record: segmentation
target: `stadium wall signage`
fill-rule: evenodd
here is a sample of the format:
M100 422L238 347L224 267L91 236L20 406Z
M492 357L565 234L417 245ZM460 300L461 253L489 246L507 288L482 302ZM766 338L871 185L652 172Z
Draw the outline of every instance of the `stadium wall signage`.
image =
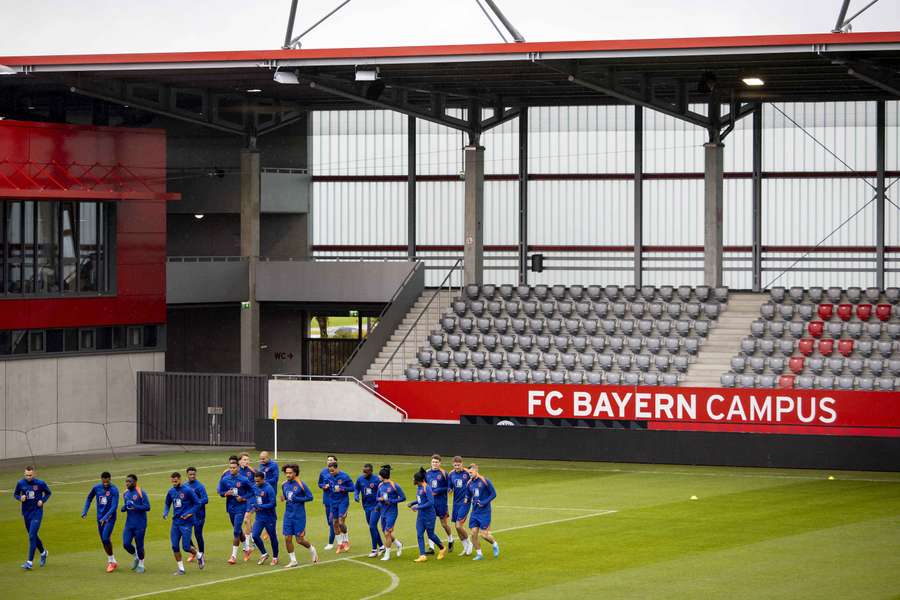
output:
M870 435L900 437L900 399L896 393L825 390L801 390L557 385L526 385L522 384L378 381L378 391L408 412L411 419L452 420L472 416L575 420L642 421L651 429L671 429L848 435Z

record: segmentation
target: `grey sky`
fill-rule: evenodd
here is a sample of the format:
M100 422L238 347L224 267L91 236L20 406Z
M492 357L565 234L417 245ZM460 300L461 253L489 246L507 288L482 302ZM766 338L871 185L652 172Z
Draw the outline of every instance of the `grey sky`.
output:
M291 0L0 0L0 55L54 54L243 49L267 49L281 46ZM528 41L826 32L834 25L840 0L598 0L496 0ZM486 42L500 41L473 0L355 0L304 39L304 47L335 47ZM882 0L853 23L855 31L900 30L900 0ZM300 32L336 5L339 0L301 0L296 32ZM851 13L865 5L865 0L852 0Z

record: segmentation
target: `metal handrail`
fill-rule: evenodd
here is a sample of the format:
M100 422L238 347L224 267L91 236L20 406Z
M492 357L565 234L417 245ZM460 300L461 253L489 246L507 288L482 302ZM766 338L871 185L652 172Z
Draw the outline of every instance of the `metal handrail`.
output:
M412 266L410 270L395 290L391 297L378 316L374 327L366 332L366 337L357 345L352 353L344 363L337 375L343 375L345 369L353 360L358 353L367 342L373 330L378 327L387 310L391 307L415 273L418 266L418 261L413 261Z
M434 300L440 293L447 282L464 260L460 257L449 270L428 301L425 307L424 307L388 359L382 367L379 372L382 376L387 367L391 365L398 351L403 348L406 341L409 336L416 328L419 322L428 310ZM461 277L460 284L460 293L461 295L463 283ZM448 289L451 287L448 284Z
M313 380L336 381L351 381L394 409L403 415L404 419L408 419L408 412L404 409L387 398L355 377L343 375L305 375L283 374L274 374L269 377L275 380Z

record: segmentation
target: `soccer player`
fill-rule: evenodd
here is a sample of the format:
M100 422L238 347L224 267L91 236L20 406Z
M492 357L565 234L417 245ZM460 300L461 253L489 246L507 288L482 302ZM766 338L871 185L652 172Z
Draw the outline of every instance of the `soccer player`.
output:
M283 517L283 527L282 531L285 538L285 546L289 553L290 563L284 568L292 568L298 566L294 550L292 536L296 538L297 543L310 550L312 562L317 564L318 558L316 549L305 539L306 517L305 503L313 500L313 496L309 487L299 479L299 468L297 464L283 466L286 480L282 485L283 499L285 503L285 511Z
M259 456L259 464L258 471L264 474L266 482L274 488L272 489L278 489L279 469L278 463L271 459L269 453L266 451L262 451Z
M130 473L125 479L126 489L122 496L123 505L120 511L126 513L126 521L123 533L123 546L126 552L134 557L132 570L139 574L145 572L144 560L145 556L144 542L147 525L147 514L150 510L150 504L149 497L137 484L138 479L136 475Z
M272 551L271 565L275 567L278 563L279 550L276 526L277 522L276 503L277 497L274 489L265 481L265 475L258 470L255 474L254 501L250 509L256 513L252 533L253 540L262 555L257 564L262 565L268 560L269 556L261 536L263 529L267 532L271 541Z
M337 554L350 551L350 543L346 520L349 508L349 492L354 491L354 482L347 473L339 470L338 463L334 461L327 464L329 475L328 484L331 495L330 510L329 514L332 521L338 543Z
M86 516L92 503L96 498L96 515L98 530L102 545L107 556L107 574L117 569L117 563L113 553L111 538L115 525L117 514L119 495L117 487L111 483L111 476L109 472L102 472L101 477L101 483L95 485L88 493L81 516L83 520Z
M494 557L499 557L500 551L499 543L490 535L491 513L491 503L497 496L495 488L490 480L479 474L478 465L472 462L468 470L471 477L468 487L468 493L471 505L471 514L469 522L471 533L471 538L476 554L473 560L483 560L479 536L492 545Z
M390 560L391 549L396 545L398 558L402 553L402 543L393 537L393 532L398 515L398 504L407 500L401 487L391 480L391 465L382 465L379 474L381 481L378 487L378 512L374 517L380 520L381 525L385 538L385 550L381 560L386 561Z
M377 517L373 518L376 511L377 501L377 493L381 480L378 476L374 474L372 464L366 463L361 474L357 479L354 486L354 501L361 502L370 533L372 549L368 557L377 557L383 549L377 527Z
M196 510L199 504L199 499L189 487L182 485L180 472L172 472L171 477L172 486L166 495L163 519L167 519L169 511L173 508L173 516L170 533L170 538L173 554L177 564L177 570L173 575L180 576L186 575L179 544L180 543L185 552L197 555L197 549L191 545L192 531ZM197 562L201 570L205 565L204 559L200 557Z
M244 553L252 553L252 547L251 543L253 522L255 513L248 509L244 517L243 528L244 538ZM250 465L250 457L248 453L242 451L239 455L240 472L247 480L253 488L255 471Z
M203 530L205 523L206 509L209 499L205 486L197 479L197 469L191 466L186 469L187 481L185 486L191 489L197 497L199 502L194 518L194 525L193 529L196 540L196 547L198 551L196 556L197 560L202 560L205 552L205 543L203 535ZM195 558L193 554L187 557L187 562L192 562Z
M424 467L414 474L414 483L416 487L416 500L409 503L409 507L417 513L416 529L417 533L417 539L420 555L414 562L427 562L425 543L425 534L438 548L437 560L442 560L447 551L434 531L436 520L432 488L426 483L426 472Z
M321 470L318 480L318 486L323 492L323 503L326 521L329 528L329 539L328 543L323 549L330 550L334 548L335 534L333 523L330 514L330 508L331 496L330 485L328 481L330 476L327 465L332 462L336 462L337 458L333 455L326 456L326 467Z
M448 536L448 551L452 552L454 542L451 528L449 523L448 496L449 486L446 472L441 467L441 456L435 453L431 458L431 469L426 472L426 484L430 487L433 494L434 508L437 517ZM430 554L434 552L432 543L429 539Z
M220 496L226 498L226 510L233 528L233 544L231 556L227 562L232 565L236 563L238 550L242 542L246 542L246 537L242 530L242 525L249 506L249 500L254 499L253 485L240 473L239 458L233 455L229 459L229 468L222 476L218 484L217 491ZM244 543L244 561L249 560L250 552Z
M453 505L451 518L456 528L457 533L464 547L459 556L471 555L473 547L465 527L465 523L470 507L468 495L468 484L471 477L468 471L463 468L463 462L461 456L453 456L453 469L448 475L449 487L453 494Z
M25 528L28 533L29 547L27 560L22 564L22 569L30 571L33 567L34 554L36 550L40 552L40 567L45 566L48 554L38 534L43 516L43 508L51 494L50 488L44 481L35 477L35 469L31 466L27 466L24 471L24 476L16 484L13 495L17 501L21 503L21 512L23 517Z

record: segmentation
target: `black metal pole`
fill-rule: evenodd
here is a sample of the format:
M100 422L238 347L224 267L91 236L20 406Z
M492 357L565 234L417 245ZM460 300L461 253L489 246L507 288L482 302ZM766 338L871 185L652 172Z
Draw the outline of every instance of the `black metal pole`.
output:
M408 245L407 252L409 260L414 260L416 253L416 247L417 243L416 236L417 210L416 179L416 172L417 168L416 161L417 144L416 135L416 118L412 116L408 116L408 170L407 185L408 189L407 196L407 233Z
M289 49L291 45L298 1L299 0L292 0L285 37L283 48L285 49Z
M643 218L642 214L643 203L643 109L640 105L635 105L634 110L634 257L633 261L634 285L640 288L642 284L643 260L643 239L642 232Z
M518 117L519 154L518 159L519 171L518 175L519 185L519 213L518 232L519 236L518 255L518 277L520 285L528 285L528 107L523 107Z
M762 104L758 103L753 110L752 163L752 288L754 292L762 292L762 146L763 137L762 122Z
M885 203L886 198L885 175L885 103L882 99L876 102L876 286L880 289L884 289L885 285Z

